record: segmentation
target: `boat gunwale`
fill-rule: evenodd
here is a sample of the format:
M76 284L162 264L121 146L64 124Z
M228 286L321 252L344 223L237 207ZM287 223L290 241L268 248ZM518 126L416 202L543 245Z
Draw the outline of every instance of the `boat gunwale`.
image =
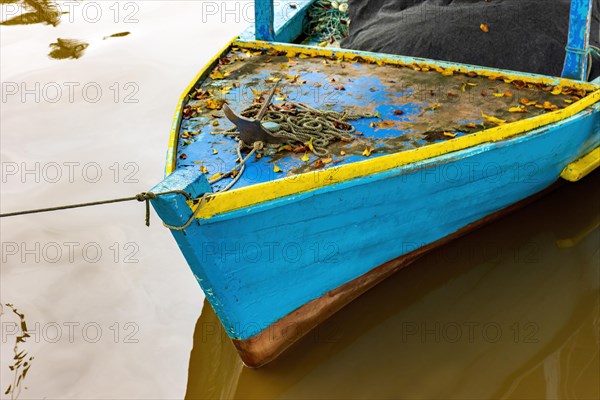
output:
M209 219L218 214L226 213L291 195L298 194L350 180L390 170L404 165L417 163L471 148L513 138L521 134L526 134L549 125L559 123L578 114L600 101L600 86L591 83L556 77L533 74L418 58L343 49L331 49L314 46L258 41L243 41L236 37L227 43L199 72L180 97L170 134L165 176L176 170L176 154L182 117L182 109L191 92L209 73L222 56L235 47L249 49L282 51L288 53L330 58L400 66L420 65L432 67L451 68L457 73L474 72L481 76L500 76L513 80L521 80L525 82L584 89L593 92L580 100L560 110L486 129L472 134L446 141L432 144L422 147L316 171L312 171L235 189L225 192L211 194L197 215L197 219ZM286 180L293 185L280 185ZM333 179L333 175L341 176L341 180ZM288 186L288 190L281 190L282 186ZM290 190L289 186L294 186L294 190Z

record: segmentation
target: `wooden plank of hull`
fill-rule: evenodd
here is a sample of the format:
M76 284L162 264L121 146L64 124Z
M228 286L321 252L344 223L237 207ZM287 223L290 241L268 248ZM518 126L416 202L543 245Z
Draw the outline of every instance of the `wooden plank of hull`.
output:
M486 144L368 176L218 215L210 219L201 219L184 232L172 231L180 248L229 335L237 344L249 365L259 365L273 357L285 347L280 342L289 342L288 337L302 334L304 329L280 328L274 340L262 331L273 333L269 327L289 315L292 320L305 321L307 327L328 316L344 304L415 257L416 251L437 242L546 188L557 180L564 167L599 145L600 114L590 110L562 122L510 140ZM299 314L293 312L319 298L328 299L327 307L308 306ZM320 246L316 250L326 251L327 244L333 245L333 253L315 255L308 246ZM404 257L393 266L378 270L374 268L398 256ZM281 250L287 247L301 251L293 260ZM350 290L334 290L357 279ZM366 279L359 278L374 270Z
M232 341L245 365L252 368L258 368L270 362L309 332L359 296L399 270L410 265L414 261L426 253L527 205L541 197L561 184L561 180L542 191L477 221L433 243L429 244L377 267L363 275L341 286L302 306L254 336L245 340L232 340Z

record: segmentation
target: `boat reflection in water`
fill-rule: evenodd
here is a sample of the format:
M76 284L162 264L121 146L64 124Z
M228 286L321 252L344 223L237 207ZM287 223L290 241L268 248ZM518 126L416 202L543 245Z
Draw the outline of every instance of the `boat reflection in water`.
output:
M371 290L307 335L276 361L259 370L245 368L209 304L205 303L196 327L190 361L187 394L188 399L337 398L491 398L594 398L599 397L597 380L599 339L600 191L600 173L596 172L579 183L565 185L529 206L432 252Z

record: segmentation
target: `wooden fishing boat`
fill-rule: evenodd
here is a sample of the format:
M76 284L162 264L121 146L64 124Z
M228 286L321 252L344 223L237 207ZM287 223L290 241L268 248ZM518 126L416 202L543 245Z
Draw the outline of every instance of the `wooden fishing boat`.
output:
M311 1L298 2L288 13L276 12L272 1L256 2L256 26L232 41L199 72L180 99L169 142L165 177L152 192L177 191L151 200L156 211L173 234L188 263L245 364L254 368L265 364L357 296L429 250L497 218L547 189L560 178L577 181L600 165L600 82L585 83L591 1L573 0L564 76L559 78L431 60L293 43L300 41ZM305 114L314 120L301 120L302 135L281 136L300 126L288 121ZM258 144L249 139L267 138Z

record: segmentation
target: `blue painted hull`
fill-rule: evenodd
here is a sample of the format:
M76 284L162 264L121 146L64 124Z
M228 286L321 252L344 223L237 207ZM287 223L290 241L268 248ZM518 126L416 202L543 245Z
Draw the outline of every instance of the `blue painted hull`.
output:
M600 107L597 105L569 119L509 140L482 145L366 177L352 180L215 216L209 219L200 219L183 232L177 230L173 233L190 266L230 337L236 340L246 340L258 334L303 305L367 273L382 264L444 238L465 227L545 189L558 179L564 167L600 144Z

